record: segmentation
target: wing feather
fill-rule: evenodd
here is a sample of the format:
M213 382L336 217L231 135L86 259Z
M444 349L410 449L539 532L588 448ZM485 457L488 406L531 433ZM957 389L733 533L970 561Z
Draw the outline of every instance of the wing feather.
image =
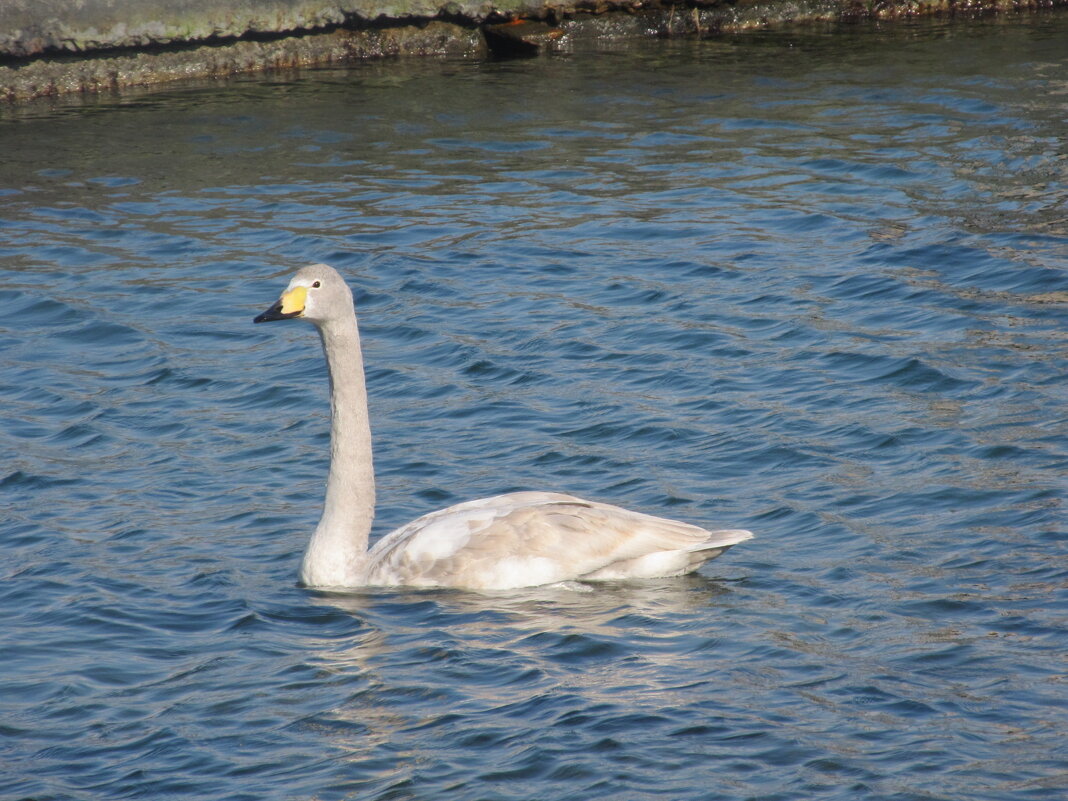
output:
M700 564L753 535L743 530L709 531L693 525L628 510L559 493L521 492L461 503L421 517L383 537L369 552L368 582L372 584L428 586L456 586L487 589L502 589L586 578L593 579L679 575L697 568Z

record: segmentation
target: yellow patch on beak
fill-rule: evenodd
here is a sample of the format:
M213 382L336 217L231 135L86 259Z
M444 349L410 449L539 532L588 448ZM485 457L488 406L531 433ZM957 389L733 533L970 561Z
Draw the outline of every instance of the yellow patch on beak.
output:
M298 286L286 292L281 297L281 312L286 315L291 315L303 313L306 304L307 292L307 288L302 286Z

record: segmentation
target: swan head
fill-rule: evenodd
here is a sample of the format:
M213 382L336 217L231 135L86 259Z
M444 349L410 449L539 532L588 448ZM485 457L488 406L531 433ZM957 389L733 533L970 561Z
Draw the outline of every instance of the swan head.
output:
M352 292L340 274L330 266L323 264L313 264L302 268L296 273L276 303L255 318L252 322L257 323L291 319L305 319L319 326L338 320L346 319L354 314Z

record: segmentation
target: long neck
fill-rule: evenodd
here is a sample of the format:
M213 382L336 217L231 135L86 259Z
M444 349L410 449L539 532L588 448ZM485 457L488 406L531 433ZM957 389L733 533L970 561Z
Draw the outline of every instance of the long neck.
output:
M331 404L331 458L323 514L305 554L301 570L301 582L309 586L354 586L362 584L370 530L374 514L375 494L372 449L363 363L355 315L346 319L324 323L319 328L329 372Z

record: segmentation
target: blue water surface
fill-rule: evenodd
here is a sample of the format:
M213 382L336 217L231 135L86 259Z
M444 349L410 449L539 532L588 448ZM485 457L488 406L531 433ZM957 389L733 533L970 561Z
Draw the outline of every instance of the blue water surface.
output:
M0 110L0 544L0 797L7 799L538 799L870 799L916 801L1055 799L1068 795L1065 504L1068 487L1068 190L1065 152L1068 18L1060 14L769 33L701 41L577 45L568 53L525 61L391 61ZM298 266L315 260L339 267L356 291L370 388L380 500L375 535L448 503L521 488L560 490L710 526L751 528L758 536L688 577L490 594L368 589L341 596L297 588L296 567L319 512L329 449L325 364L310 326L252 326Z

